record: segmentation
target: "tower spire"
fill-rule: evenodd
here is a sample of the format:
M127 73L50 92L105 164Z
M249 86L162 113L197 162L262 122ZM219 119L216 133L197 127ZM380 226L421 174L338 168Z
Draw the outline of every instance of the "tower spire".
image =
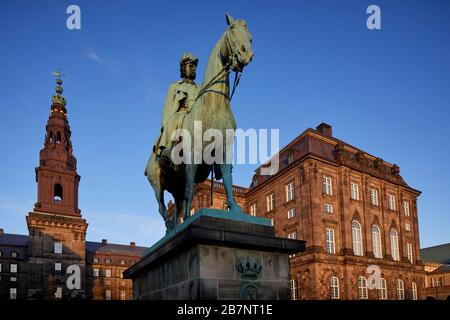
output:
M38 184L38 198L34 211L48 212L58 214L80 216L80 211L78 208L78 186L80 178L76 171L77 160L72 153L71 132L67 117L66 100L62 95L63 90L61 77L64 76L59 67L57 71L52 73L56 78L56 94L52 95L52 101L50 113L46 128L46 134L43 148L40 152L40 163L36 170L36 180Z
M60 114L64 117L68 116L67 115L66 104L66 100L62 95L63 91L62 84L63 82L61 78L63 76L65 76L61 71L59 67L58 66L57 71L53 72L52 71L52 75L56 77L56 82L57 84L55 88L56 94L52 95L52 99L51 113L55 112Z

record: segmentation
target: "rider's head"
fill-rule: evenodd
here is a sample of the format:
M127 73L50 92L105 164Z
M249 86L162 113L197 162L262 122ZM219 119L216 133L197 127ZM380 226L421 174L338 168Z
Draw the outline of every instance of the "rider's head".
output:
M185 79L194 80L196 76L196 69L198 61L198 58L194 57L190 52L185 52L187 53L184 53L180 60L180 74L181 78Z

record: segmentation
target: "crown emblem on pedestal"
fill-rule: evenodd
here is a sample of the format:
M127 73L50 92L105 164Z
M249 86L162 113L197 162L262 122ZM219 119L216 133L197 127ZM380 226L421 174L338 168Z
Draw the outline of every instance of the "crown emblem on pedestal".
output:
M261 272L262 268L262 266L260 262L257 258L248 257L244 257L242 258L238 258L235 264L236 268L237 269L239 273L241 273L243 277L254 278L256 278L259 273Z

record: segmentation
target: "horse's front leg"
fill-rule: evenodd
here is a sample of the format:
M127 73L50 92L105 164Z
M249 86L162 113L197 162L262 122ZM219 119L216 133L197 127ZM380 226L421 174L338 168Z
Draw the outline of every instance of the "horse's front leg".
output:
M190 213L192 203L194 188L194 187L195 165L191 164L187 164L185 167L185 182L184 201L184 205L185 213L184 220L185 220L189 218L191 214Z
M244 213L240 207L236 202L234 198L233 190L232 177L232 166L233 165L224 163L225 164L220 164L220 169L222 174L223 184L225 189L227 200L227 204L230 210L230 211L242 214L244 214Z

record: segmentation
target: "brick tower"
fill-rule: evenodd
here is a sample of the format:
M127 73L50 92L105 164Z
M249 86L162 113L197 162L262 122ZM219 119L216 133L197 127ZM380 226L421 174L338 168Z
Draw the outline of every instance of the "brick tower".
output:
M88 225L81 215L81 211L78 207L78 189L80 178L76 170L77 161L72 152L71 132L67 117L66 100L62 95L62 86L61 74L59 71L54 73L57 77L56 94L52 96L52 102L49 118L47 122L44 146L40 153L39 167L36 168L37 195L37 201L33 210L26 218L29 232L29 298L62 299L78 298L84 296L85 263L85 242L86 230ZM67 280L73 272L79 272L79 284L75 280L78 276L71 277L71 284L67 285Z

